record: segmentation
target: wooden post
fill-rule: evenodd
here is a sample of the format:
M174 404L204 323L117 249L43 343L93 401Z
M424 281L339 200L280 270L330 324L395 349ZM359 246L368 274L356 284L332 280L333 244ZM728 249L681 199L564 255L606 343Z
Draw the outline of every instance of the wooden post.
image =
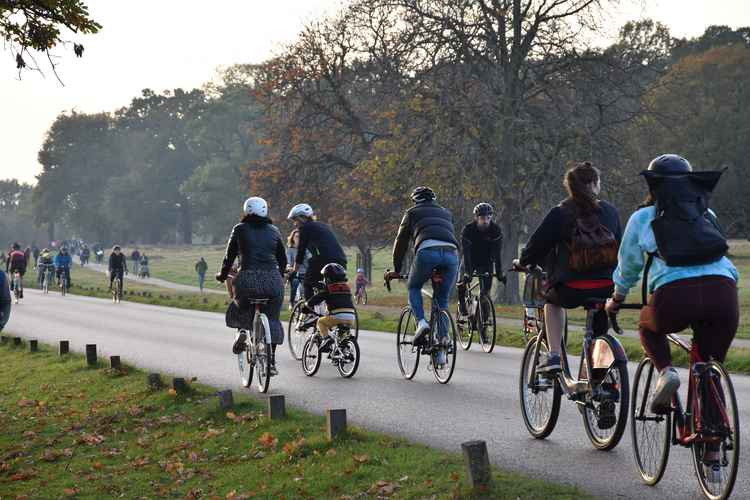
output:
M111 369L119 370L121 367L120 356L110 356L110 365Z
M148 384L149 388L153 390L157 390L163 387L163 383L161 377L159 373L150 373L148 376Z
M491 482L491 471L486 443L487 442L479 440L466 442L461 444L468 477L473 488L478 489L487 488Z
M286 415L285 410L285 395L271 395L268 399L268 415L269 419L274 420L285 418Z
M346 432L347 422L346 413L346 409L330 409L326 411L326 424L328 440L332 440Z
M187 392L187 384L184 378L174 378L173 381L173 389L178 393L183 393Z
M8 340L8 337L4 335L3 335L1 336L0 337L0 344L6 344Z
M233 399L233 394L231 390L224 390L217 393L219 401L220 408L226 410L232 408L234 404Z
M60 341L59 342L59 355L61 356L69 353L69 341L67 340L62 340Z
M97 366L97 349L96 344L86 344L86 359L88 366Z
M21 346L22 342L22 339L19 337L15 337L13 338L14 344L14 346Z
M34 339L29 341L30 352L38 352L38 341Z

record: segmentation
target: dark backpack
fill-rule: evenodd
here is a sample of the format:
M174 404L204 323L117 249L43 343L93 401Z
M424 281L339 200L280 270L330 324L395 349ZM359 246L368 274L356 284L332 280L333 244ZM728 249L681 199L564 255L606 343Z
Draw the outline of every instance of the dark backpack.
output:
M656 198L656 216L651 225L655 236L658 254L669 266L691 266L705 264L719 260L727 253L729 247L725 236L715 216L709 209L710 195L723 172L697 172L681 175L659 175L648 171L643 174Z
M584 273L616 266L619 246L618 242L612 231L603 224L596 213L583 215L576 211L569 248L569 269L578 273Z

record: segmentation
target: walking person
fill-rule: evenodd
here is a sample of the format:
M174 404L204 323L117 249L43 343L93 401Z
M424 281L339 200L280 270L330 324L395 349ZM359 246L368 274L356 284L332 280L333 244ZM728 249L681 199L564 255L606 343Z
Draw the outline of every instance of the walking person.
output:
M203 292L205 280L205 275L209 266L203 257L201 257L199 261L195 265L195 269L198 275L199 287L202 294Z
M139 269L141 258L141 254L138 249L137 246L131 253L130 257L133 263L133 271L136 277L139 276Z

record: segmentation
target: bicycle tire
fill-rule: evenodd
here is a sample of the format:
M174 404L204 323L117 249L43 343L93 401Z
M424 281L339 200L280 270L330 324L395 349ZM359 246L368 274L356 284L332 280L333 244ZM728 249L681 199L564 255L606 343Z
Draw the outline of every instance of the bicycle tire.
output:
M462 325L459 321L457 324L458 334L458 340L463 350L468 351L472 345L473 337L473 331L471 327L471 319L467 317L466 323ZM460 306L457 306L457 317L460 317L461 312L460 310Z
M410 380L414 377L418 368L421 354L421 346L414 346L412 342L414 335L408 333L414 331L416 326L416 321L410 321L415 318L410 308L406 307L402 312L400 317L397 331L396 342L397 358L400 371L405 379ZM413 357L413 365L406 362L409 357Z
M305 301L299 300L294 306L290 315L287 331L287 342L290 353L294 360L301 361L303 356L302 352L306 342L310 336L307 332L299 332L298 327L299 323L303 316L301 309Z
M527 403L527 389L532 392L536 389L527 386L531 373L527 370L531 369L535 370L536 359L534 359L536 344L539 340L538 336L531 339L524 350L519 379L519 391L521 410L524 423L528 431L534 438L543 439L550 435L555 428L559 415L562 392L556 376L550 383L548 379L544 385L539 383L540 375L535 373L534 382L537 392L547 393L552 397L548 405L549 409L546 416L536 424L532 421ZM548 351L546 343L542 342L543 350ZM535 401L542 401L539 397Z
M320 344L317 335L312 336L306 341L302 351L302 368L304 373L309 377L315 376L320 366L321 362Z
M740 428L735 391L729 374L720 362L710 361L709 365L711 370L716 372L720 377L720 384L724 397L725 410L732 426L730 437L730 441L732 445L731 458L727 466L722 466L722 482L723 486L718 493L714 493L705 476L705 466L703 462L704 443L693 442L691 449L694 467L702 492L707 499L714 500L723 500L730 497L735 483L738 470L740 454ZM701 417L694 414L691 420L691 431L695 432L696 423L695 419ZM728 452L726 439L722 441L721 449L723 453ZM727 403L731 403L731 410L725 407Z
M270 383L270 371L271 365L270 361L271 345L265 341L271 332L266 332L264 323L261 318L264 315L256 313L256 318L254 324L252 339L254 343L254 366L256 373L256 382L258 390L262 393L267 393Z
M491 300L485 295L480 295L480 301L478 311L478 321L477 319L479 339L485 353L490 353L493 351L496 344L496 315L494 307ZM482 328L487 328L484 333L484 337L482 334ZM488 313L486 319L484 316L486 310Z
M436 380L442 384L447 384L452 377L455 367L457 351L456 330L455 324L451 315L447 309L440 309L437 316L445 318L449 329L447 336L449 342L447 346L443 346L435 350L434 348L431 354L431 360L433 364L433 374ZM437 356L444 350L447 362L443 365L448 368L437 369Z
M603 437L599 432L609 429L599 429L596 415L589 406L582 406L582 416L586 433L593 446L599 451L610 451L618 445L626 428L628 417L630 392L627 366L625 362L614 360L601 383L609 382L610 386L617 386L619 390L619 399L615 411L616 421L612 428L611 434L607 437ZM608 335L597 337L596 341L606 342L611 352L616 352L617 347ZM585 364L585 357L582 352L581 359L581 365ZM600 402L597 410L601 409L603 403Z
M650 409L651 403L650 397L656 385L656 370L650 358L646 357L639 364L635 374L632 391L630 414L631 439L635 464L642 481L651 486L656 485L662 478L668 462L671 443L671 434L673 430L671 413L660 415L653 414ZM645 440L655 441L647 444ZM654 435L656 439L649 439Z
M240 379L243 387L248 388L252 385L254 370L253 360L250 349L246 347L247 348L237 355L238 363L238 367L240 374Z
M340 375L344 378L350 378L354 376L358 369L360 358L360 349L357 340L354 338L347 338L340 343L339 348L344 356L349 352L353 353L354 358L351 362L345 365L339 360L337 367ZM344 368L349 367L351 368Z

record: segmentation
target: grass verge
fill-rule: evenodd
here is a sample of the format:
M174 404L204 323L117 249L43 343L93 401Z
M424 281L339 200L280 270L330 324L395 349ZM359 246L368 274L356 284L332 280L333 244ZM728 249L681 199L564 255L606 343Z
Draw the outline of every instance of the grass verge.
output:
M460 456L355 428L331 443L324 436L324 418L292 410L284 420L271 421L265 417L258 400L239 396L231 412L220 411L213 389L193 382L187 394L177 394L171 390L148 390L144 372L128 367L121 371L86 367L81 356L74 354L59 357L43 345L39 353L30 353L21 348L4 345L0 347L0 421L0 489L4 498L97 498L121 496L129 498L213 498L217 499L276 498L380 498L394 496L402 498L472 498ZM579 490L494 469L492 488L482 494L494 498L587 498Z

